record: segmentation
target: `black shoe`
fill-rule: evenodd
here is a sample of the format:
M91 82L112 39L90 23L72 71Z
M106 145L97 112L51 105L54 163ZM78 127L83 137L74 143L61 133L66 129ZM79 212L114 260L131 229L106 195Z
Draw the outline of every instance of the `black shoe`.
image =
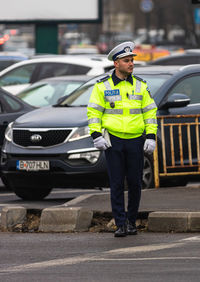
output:
M126 230L125 224L124 226L122 226L118 227L116 231L115 232L114 237L125 237L127 235Z
M137 230L136 225L131 223L132 222L128 222L127 225L127 234L130 235L137 235Z

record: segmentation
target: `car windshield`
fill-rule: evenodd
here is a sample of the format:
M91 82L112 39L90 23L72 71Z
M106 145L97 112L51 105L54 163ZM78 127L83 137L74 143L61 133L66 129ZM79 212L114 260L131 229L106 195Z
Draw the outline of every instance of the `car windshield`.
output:
M17 96L29 104L36 107L42 107L51 105L55 104L58 100L60 98L64 96L68 95L74 90L84 83L81 81L59 81L57 82L51 82L37 83L29 88L18 94Z
M159 74L155 73L157 74L136 74L140 77L146 81L149 89L151 93L152 96L154 97L157 91L164 83L167 80L171 77L171 75L165 74Z
M91 94L97 79L93 79L83 85L76 90L59 105L65 106L63 105L78 106L87 106ZM154 96L157 91L170 76L171 75L161 74L136 74L140 77L146 81L147 83L152 96Z

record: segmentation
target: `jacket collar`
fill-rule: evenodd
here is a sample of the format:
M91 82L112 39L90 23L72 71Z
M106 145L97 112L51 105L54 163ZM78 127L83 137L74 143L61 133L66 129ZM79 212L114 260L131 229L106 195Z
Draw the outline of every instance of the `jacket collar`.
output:
M112 74L112 79L115 86L122 81L125 81L123 80L122 80L118 77L116 76L115 71L115 69ZM127 77L126 81L130 82L133 86L133 79L131 74Z

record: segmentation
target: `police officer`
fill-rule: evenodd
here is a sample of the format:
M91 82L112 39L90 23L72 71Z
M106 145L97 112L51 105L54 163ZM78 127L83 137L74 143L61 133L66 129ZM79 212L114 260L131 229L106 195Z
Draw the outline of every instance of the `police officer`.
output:
M141 195L144 152L152 154L156 145L155 139L157 130L157 125L156 114L157 108L155 103L149 92L146 82L142 79L132 74L134 65L133 57L137 55L133 53L134 46L134 42L124 42L112 49L108 55L108 59L114 61L114 70L112 75L107 75L96 83L91 95L87 110L90 133L93 139L94 145L98 150L105 150L106 159L110 183L112 212L114 217L117 228L114 235L116 237L123 237L127 235L133 235L137 234L136 224L135 226ZM128 206L126 213L124 198L124 186L125 176L128 184ZM106 129L109 134L111 146L102 134L102 129ZM146 139L144 143L144 132L146 135Z

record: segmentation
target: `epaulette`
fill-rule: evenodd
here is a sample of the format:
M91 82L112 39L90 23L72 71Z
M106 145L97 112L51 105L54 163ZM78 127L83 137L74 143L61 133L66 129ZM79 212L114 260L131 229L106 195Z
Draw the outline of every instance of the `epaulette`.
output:
M97 79L97 83L103 82L109 79L110 77L110 75L108 75L104 77L98 80Z
M133 75L135 79L136 78L138 80L143 82L146 83L146 81L142 78L139 77L135 75Z

